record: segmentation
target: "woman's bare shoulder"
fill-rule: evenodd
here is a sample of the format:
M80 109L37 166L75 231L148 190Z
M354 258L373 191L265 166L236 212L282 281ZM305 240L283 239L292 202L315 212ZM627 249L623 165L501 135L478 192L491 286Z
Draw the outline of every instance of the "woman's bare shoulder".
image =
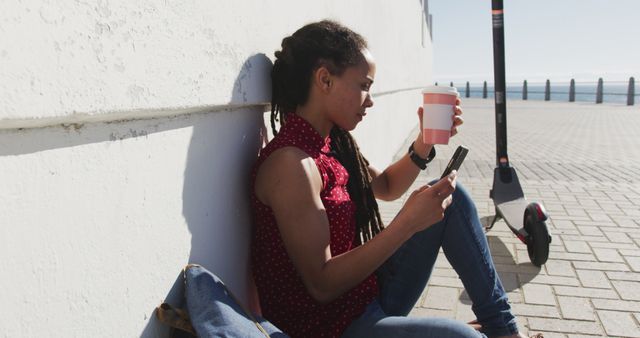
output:
M265 204L270 206L269 199L270 195L276 193L286 193L283 190L297 187L302 188L310 188L314 193L317 189L318 194L322 185L321 177L313 158L305 152L299 148L291 146L286 146L276 150L267 157L258 168L256 175L255 189L256 197Z

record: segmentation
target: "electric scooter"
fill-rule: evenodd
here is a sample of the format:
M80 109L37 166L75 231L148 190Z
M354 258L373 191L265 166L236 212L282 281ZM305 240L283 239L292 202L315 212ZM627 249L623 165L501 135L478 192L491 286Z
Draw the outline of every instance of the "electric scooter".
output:
M549 255L549 246L552 240L545 222L549 217L542 204L535 202L528 203L525 197L516 172L514 168L510 166L507 150L506 92L505 68L503 0L492 0L493 46L494 64L495 102L496 134L496 167L494 171L494 177L493 186L490 192L490 197L494 201L496 213L486 231L490 230L498 220L504 219L510 229L527 247L529 258L533 265L540 266L546 263Z

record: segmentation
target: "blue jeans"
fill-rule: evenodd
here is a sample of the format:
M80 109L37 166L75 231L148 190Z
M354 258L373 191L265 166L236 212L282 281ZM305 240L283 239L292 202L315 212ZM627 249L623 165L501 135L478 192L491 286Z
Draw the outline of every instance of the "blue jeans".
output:
M363 315L354 321L343 334L342 338L411 337L476 337L510 335L518 332L515 318L511 313L506 294L497 274L491 257L487 241L474 204L466 190L459 183L453 195L453 203L446 209L444 219L425 230L417 233L399 249L377 271L380 293L379 298L370 304ZM442 318L428 318L406 317L424 290L433 269L440 247L459 276L473 304L472 309L483 329L481 334L463 322Z
M201 266L190 266L185 271L185 296L191 323L199 338L230 338L234 337L253 338L265 338L264 334L259 330L253 320L254 318L272 338L289 338L286 334L282 333L279 329L265 319L258 316L250 318L219 278Z

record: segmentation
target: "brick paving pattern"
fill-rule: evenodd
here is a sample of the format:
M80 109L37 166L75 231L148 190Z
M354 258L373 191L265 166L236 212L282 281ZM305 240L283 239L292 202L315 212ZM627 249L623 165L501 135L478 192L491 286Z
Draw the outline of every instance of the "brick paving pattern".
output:
M487 234L494 260L523 333L545 332L545 337L640 337L640 106L631 106L514 100L508 103L508 149L511 164L516 168L527 200L541 202L551 216L547 224L553 236L548 263L539 269L530 263L526 248L511 232L502 220ZM465 125L448 146L438 146L438 157L417 180L414 189L440 174L456 146L462 143L471 149L459 173L459 181L471 192L481 217L494 216L494 206L489 196L495 164L495 124L493 100L465 99L463 103ZM468 321L474 319L470 302L455 272L441 252L427 289L411 315L418 316L443 316ZM387 223L393 218L406 199L407 195L394 202L380 202L381 212ZM411 136L397 156L403 155Z

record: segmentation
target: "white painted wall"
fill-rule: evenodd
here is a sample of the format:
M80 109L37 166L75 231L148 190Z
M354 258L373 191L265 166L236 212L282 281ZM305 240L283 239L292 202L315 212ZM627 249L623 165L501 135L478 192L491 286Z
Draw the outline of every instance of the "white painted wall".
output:
M355 133L368 159L381 168L388 164L417 122L415 112L420 102L419 90L392 92L422 86L431 81L431 43L422 41L423 18L419 0L283 1L90 1L58 2L39 0L4 4L0 16L0 253L0 337L145 337L166 336L166 330L155 322L152 311L162 300L176 296L178 272L186 262L198 262L221 276L240 297L244 298L249 228L247 200L247 175L260 147L260 129L269 115L263 113L270 94L268 71L281 39L306 23L328 17L341 21L367 37L379 68L373 92L387 94L374 96L375 105Z

